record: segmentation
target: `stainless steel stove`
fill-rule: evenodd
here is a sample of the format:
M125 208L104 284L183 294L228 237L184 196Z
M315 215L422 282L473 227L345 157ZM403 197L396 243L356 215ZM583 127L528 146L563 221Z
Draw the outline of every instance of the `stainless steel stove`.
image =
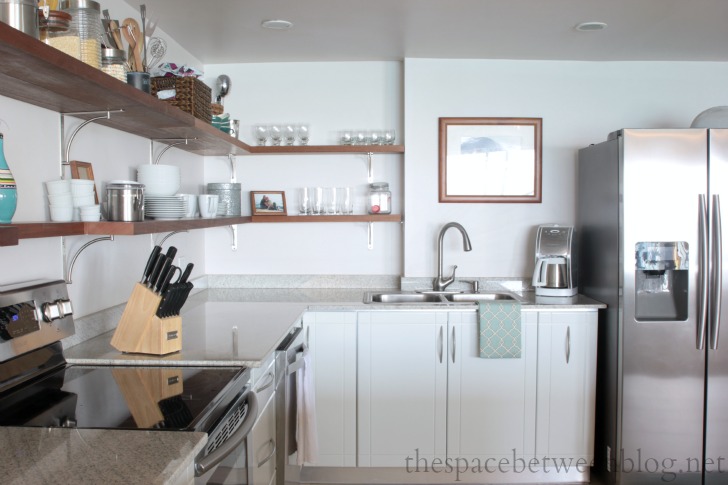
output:
M118 429L201 431L209 434L207 448L196 458L197 483L247 483L245 440L257 417L257 399L250 387L250 370L238 367L69 366L63 357L61 339L74 333L72 306L64 281L34 281L0 288L0 426L64 427Z

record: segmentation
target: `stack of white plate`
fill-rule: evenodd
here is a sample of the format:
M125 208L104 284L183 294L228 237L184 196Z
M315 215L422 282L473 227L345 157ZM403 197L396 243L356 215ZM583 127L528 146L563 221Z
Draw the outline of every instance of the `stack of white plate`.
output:
M156 165L150 164L137 167L137 181L145 185L145 197L152 196L170 196L176 194L181 185L181 173L179 167L168 165Z
M184 198L177 196L145 196L145 217L149 218L166 220L179 219L185 216L186 208Z

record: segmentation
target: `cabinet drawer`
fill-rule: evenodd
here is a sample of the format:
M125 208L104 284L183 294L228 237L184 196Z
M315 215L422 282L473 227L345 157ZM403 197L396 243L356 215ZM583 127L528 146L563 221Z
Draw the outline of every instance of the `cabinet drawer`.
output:
M271 401L259 416L258 420L251 433L251 438L249 438L250 458L249 464L251 476L251 483L254 485L269 485L275 475L276 469L276 443L275 402Z
M256 394L257 394L260 407L265 407L268 403L275 390L275 364L274 359L270 359L270 363L266 358L267 366L255 369L257 372L253 372L253 383L252 387Z

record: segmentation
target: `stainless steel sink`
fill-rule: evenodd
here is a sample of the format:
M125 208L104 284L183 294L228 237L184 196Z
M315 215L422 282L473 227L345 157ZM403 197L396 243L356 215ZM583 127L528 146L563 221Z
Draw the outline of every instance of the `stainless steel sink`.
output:
M444 296L450 301L455 302L467 302L500 301L517 301L517 299L508 293L457 293Z
M384 292L380 293L368 293L365 297L365 303L444 303L448 303L440 297L440 295L433 294L413 293L391 292Z

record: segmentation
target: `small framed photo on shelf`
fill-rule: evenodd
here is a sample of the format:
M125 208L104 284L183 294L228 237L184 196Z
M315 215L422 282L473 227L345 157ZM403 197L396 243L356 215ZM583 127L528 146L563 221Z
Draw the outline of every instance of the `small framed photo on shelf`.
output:
M94 181L93 185L93 189L95 204L99 203L98 195L96 190L93 171L92 164L88 162L84 162L72 160L69 164L70 165L71 177L72 179L83 180L87 180Z
M285 198L285 193L282 191L251 191L250 194L252 213L253 216L262 215L287 215L287 208Z

